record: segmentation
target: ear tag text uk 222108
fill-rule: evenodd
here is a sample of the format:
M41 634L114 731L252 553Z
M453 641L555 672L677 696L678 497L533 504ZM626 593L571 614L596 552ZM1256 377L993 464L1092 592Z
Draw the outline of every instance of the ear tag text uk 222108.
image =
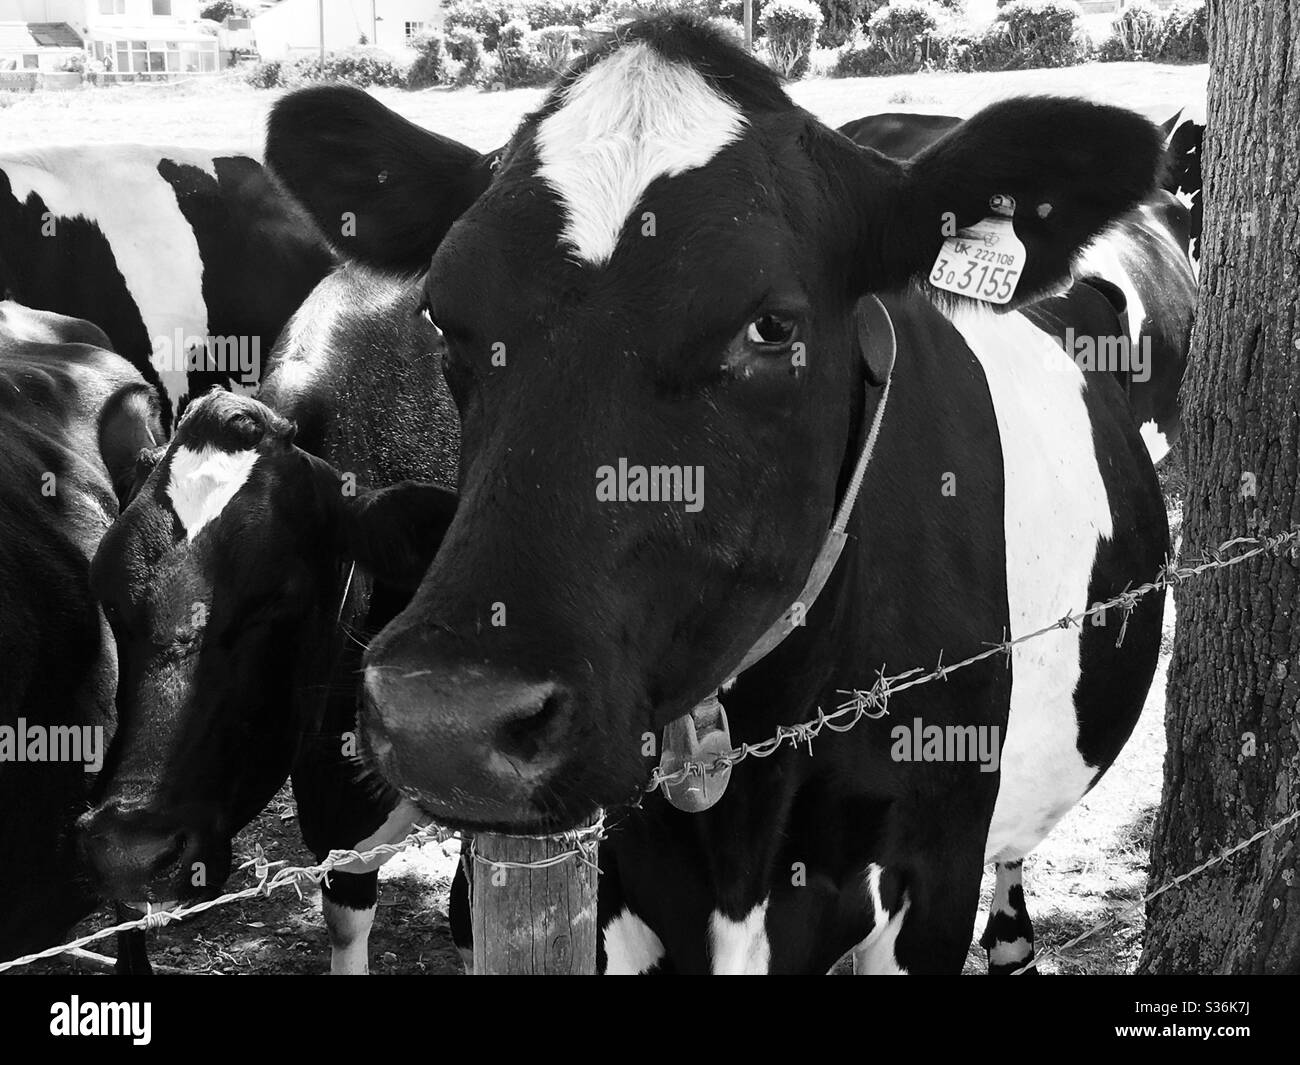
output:
M1015 209L1015 199L1006 195L996 195L990 201L991 214L974 225L962 228L956 235L946 238L929 276L930 284L954 294L998 305L1005 305L1011 301L1027 261L1026 249L1015 233L1012 219Z

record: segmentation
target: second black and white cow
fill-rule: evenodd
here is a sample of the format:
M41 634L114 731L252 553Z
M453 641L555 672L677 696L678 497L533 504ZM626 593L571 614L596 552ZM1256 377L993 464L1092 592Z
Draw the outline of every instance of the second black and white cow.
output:
M1033 301L1059 288L1080 248L1151 193L1164 149L1159 130L1131 112L1072 100L1011 100L986 109L904 165L850 143L792 104L771 72L711 31L680 17L636 23L579 61L518 130L484 192L463 207L473 171L360 92L318 88L281 101L269 127L268 163L320 219L353 209L365 238L350 250L376 264L411 261L418 234L447 234L428 243L427 303L447 342L446 374L461 417L460 504L440 551L410 605L369 645L361 732L371 764L437 818L467 827L534 832L566 827L637 796L659 758L658 734L680 737L720 721L709 697L720 689L730 725L721 745L761 741L870 685L876 673L957 660L1154 576L1169 546L1164 510L1151 463L1114 377L1085 371L1060 350L1057 330L1114 332L1120 321L1106 300L1073 293L1038 311ZM1062 630L890 700L889 717L797 749L735 765L726 795L705 812L683 813L655 794L602 844L605 965L611 971L822 972L848 951L862 971L959 971L969 945L984 861L999 861L1000 898L1014 908L1017 863L1104 772L1131 733L1156 665L1162 604L1152 596L1119 625ZM1009 196L1026 254L1015 304L1002 313L927 288L950 219L971 227ZM753 646L792 612L815 567L830 576L786 640L729 684ZM982 738L982 760L946 749L914 758L924 731ZM995 926L990 960L1004 970L1031 957L1027 936L1005 942ZM335 181L321 131L349 142ZM849 498L842 556L831 523Z
M362 639L400 609L434 552L456 503L453 493L429 484L397 483L411 477L452 482L458 425L435 359L437 335L421 316L419 287L347 266L320 284L290 324L262 393L271 405L219 392L196 401L141 492L106 538L95 560L94 583L114 622L124 668L118 703L121 723L91 812L81 820L81 843L100 890L117 898L165 903L213 894L228 877L232 836L259 812L291 772L304 841L320 859L332 849L366 849L405 836L419 810L359 771L355 719ZM368 934L376 904L377 864L342 866L322 888L334 973L366 972ZM392 488L349 496L358 482ZM299 446L332 457L339 473Z
M35 149L0 153L0 290L28 306L86 319L103 329L115 349L159 388L165 402L164 423L168 426L190 396L203 394L211 385L254 387L285 322L334 262L312 224L268 177L260 163L247 155L126 145Z
M0 691L0 907L0 961L52 945L95 904L96 896L77 865L72 827L87 798L114 727L113 698L118 666L111 636L89 588L90 559L130 485L137 452L154 443L161 429L152 389L126 361L109 351L107 337L90 323L0 302L0 639L5 665Z

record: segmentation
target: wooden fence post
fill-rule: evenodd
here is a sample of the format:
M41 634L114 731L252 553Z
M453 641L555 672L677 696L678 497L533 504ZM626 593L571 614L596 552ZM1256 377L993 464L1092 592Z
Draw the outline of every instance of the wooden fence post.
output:
M571 842L555 839L483 834L474 836L471 905L475 975L518 974L587 975L596 973L596 914L597 878L594 847L588 861L575 856L553 865L525 869L503 863L541 862L573 847Z

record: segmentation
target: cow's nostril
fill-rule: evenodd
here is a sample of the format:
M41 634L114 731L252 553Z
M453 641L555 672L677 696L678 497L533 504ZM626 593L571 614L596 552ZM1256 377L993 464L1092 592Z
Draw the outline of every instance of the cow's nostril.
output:
M567 700L561 689L553 688L531 712L520 706L520 712L497 729L496 746L500 752L511 758L527 762L535 761L542 753L554 750L558 734L563 729Z

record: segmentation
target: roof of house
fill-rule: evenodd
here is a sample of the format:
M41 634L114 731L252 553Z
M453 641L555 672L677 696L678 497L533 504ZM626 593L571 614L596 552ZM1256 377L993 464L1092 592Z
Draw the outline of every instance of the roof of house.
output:
M73 48L79 49L84 46L78 34L67 23L40 23L0 22L0 52L34 52L44 47Z
M70 47L79 48L83 47L82 39L70 25L64 22L55 23L28 23L28 29L33 39L40 45L55 47Z

